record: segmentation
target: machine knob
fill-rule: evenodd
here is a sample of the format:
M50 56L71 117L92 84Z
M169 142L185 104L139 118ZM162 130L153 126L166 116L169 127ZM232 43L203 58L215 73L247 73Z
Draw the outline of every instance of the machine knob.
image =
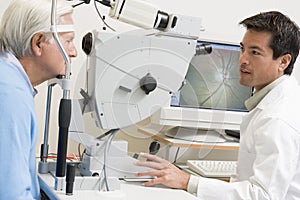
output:
M153 155L157 154L160 148L160 143L158 141L155 141L151 142L151 143L149 147L149 153Z
M140 87L145 93L147 95L154 90L155 90L156 86L157 86L157 82L155 78L150 75L150 73L149 73L143 77L140 81Z

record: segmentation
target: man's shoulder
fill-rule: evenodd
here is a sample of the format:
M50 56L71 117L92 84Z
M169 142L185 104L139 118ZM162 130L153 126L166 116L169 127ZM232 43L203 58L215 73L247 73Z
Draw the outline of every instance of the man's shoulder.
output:
M299 115L300 107L300 89L299 87L295 87L296 91L291 90L286 92L285 93L284 95L280 95L279 94L278 99L273 99L273 101L262 110L260 112L260 119L277 120L281 121L289 126L294 129L298 130L299 133L300 131L300 119Z
M26 77L24 77L24 74L20 71L19 66L17 66L13 63L0 61L0 72L1 70L0 77L0 94L5 94L10 96L19 95L27 92L28 90L30 93L28 86L28 82L26 81Z

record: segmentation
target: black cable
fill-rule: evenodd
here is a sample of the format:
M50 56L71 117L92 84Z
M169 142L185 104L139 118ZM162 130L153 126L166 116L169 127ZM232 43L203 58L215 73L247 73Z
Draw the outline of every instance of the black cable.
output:
M115 32L117 30L114 29L106 23L101 14L96 4L96 2L100 2L98 0L94 0L94 6L96 10L98 15L102 21L105 25L107 27L110 29Z
M94 6L96 10L98 15L106 27L107 27L111 30L115 32L116 30L107 24L101 14L96 4L96 2L101 3L103 5L108 6L106 7L111 7L110 1L108 0L101 0L103 1L98 0L94 0ZM74 8L85 3L85 4L89 4L90 2L90 0L83 0L85 1L72 5L73 9Z
M80 2L80 3L72 5L73 9L74 8L85 3L86 2Z
M101 0L103 1L95 0L98 2L108 7L111 7L110 1L106 0Z
M102 4L103 5L108 6L106 7L111 7L110 1L109 0L105 0L99 1L101 0L96 0L97 2ZM90 2L90 0L82 0L82 2L72 5L73 9L74 8L85 3L85 4L89 4Z
M100 140L104 137L112 133L117 130L119 129L112 129L108 131L101 135L97 137L95 138L99 140Z
M173 163L173 164L177 162L177 158L179 153L180 147L178 147L176 152L175 157Z

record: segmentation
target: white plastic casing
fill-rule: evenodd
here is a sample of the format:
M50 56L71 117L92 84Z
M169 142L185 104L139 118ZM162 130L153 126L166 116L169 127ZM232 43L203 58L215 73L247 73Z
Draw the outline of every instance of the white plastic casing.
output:
M109 16L118 20L137 26L142 28L149 29L153 28L156 17L158 12L158 8L155 6L151 4L144 1L138 0L140 1L134 0L116 0L113 4L112 2L112 7L110 11Z
M191 59L195 53L196 40L163 36L157 36L151 33L152 30L136 30L136 31L119 34L113 33L95 32L95 44L93 50L88 58L88 93L91 98L91 107L93 112L93 116L96 120L97 125L104 129L123 128L136 123L150 116L169 101L171 97L171 92L177 91L181 86L188 68ZM148 73L157 80L157 85L156 89L148 95L140 88L139 81Z

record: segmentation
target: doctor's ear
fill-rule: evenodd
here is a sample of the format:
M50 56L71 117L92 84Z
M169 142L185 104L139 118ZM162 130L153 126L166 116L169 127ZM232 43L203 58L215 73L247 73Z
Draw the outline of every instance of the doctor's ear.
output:
M282 71L284 71L288 66L291 61L291 56L290 54L286 54L282 56L280 60L279 70Z
M41 32L37 32L39 33L34 34L31 41L31 45L32 51L34 55L39 56L41 55L42 48L41 48L43 43L45 42L46 38L45 39L45 34Z

